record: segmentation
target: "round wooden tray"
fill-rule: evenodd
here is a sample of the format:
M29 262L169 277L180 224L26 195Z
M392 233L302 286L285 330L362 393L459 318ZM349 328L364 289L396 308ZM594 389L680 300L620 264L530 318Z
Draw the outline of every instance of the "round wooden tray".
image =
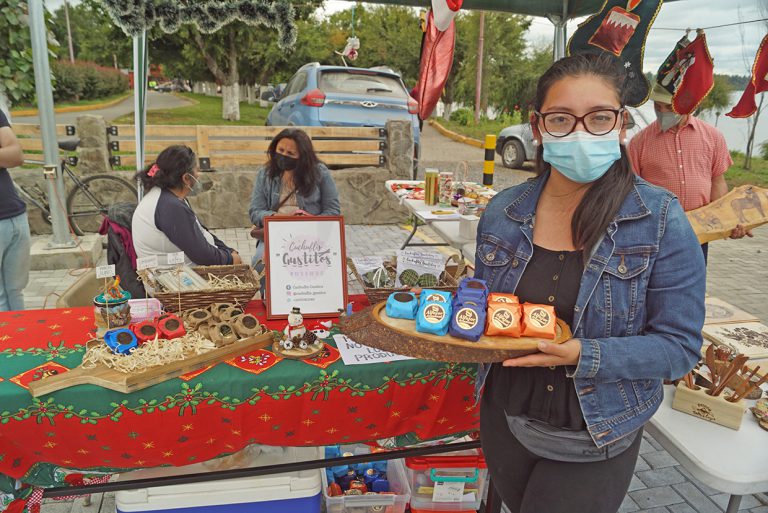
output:
M320 353L323 349L325 344L319 339L320 344L312 344L305 350L295 347L290 350L285 350L280 347L278 342L273 342L272 347L272 352L283 358L290 359L301 360L311 358Z
M449 336L439 336L417 332L414 320L390 318L386 313L386 302L380 302L349 317L341 328L342 332L354 341L367 346L406 356L437 361L490 363L538 352L537 345L542 341L561 343L572 337L570 329L566 323L557 319L557 332L555 340L530 337L483 336L476 342Z

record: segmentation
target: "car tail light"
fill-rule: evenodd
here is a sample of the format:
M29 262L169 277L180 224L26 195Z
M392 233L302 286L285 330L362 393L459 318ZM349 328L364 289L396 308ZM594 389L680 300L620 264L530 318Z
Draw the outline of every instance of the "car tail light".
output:
M301 103L307 106L314 107L322 107L324 104L326 96L320 89L314 89L309 91L305 96L301 98Z
M414 99L411 97L409 97L408 102L408 112L411 114L418 114L419 107L419 103Z

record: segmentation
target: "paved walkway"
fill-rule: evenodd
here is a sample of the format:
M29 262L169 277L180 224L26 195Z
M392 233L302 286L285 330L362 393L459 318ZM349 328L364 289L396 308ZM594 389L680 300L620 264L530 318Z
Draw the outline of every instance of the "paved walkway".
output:
M118 104L104 109L62 113L55 113L56 124L75 124L77 117L84 115L97 115L102 116L108 121L133 112L134 108L134 99L132 95ZM149 91L147 98L147 110L153 110L174 108L189 105L191 102L179 96L172 94ZM22 123L39 124L39 116L13 116L13 123Z

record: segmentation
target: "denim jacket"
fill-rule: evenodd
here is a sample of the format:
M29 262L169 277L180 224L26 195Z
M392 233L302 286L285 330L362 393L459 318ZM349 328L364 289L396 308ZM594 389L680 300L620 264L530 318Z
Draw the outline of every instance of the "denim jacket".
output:
M312 215L331 216L340 215L340 206L337 189L328 169L324 164L319 164L318 169L320 176L320 181L311 193L307 196L296 193L298 207ZM267 168L263 167L257 173L252 194L249 210L249 217L256 226L263 226L263 218L275 214L279 204L282 185L282 177L272 179L268 178Z
M635 176L635 182L603 238L592 251L581 278L572 327L573 336L581 341L581 352L577 366L566 366L567 376L572 377L588 430L597 446L601 447L637 430L654 414L663 398L662 380L680 378L699 361L705 310L705 264L700 246L678 201L671 193ZM487 280L490 291L514 292L533 252L533 221L538 199L549 174L503 191L493 197L478 226L475 276ZM480 365L476 383L476 398L482 390L491 365Z

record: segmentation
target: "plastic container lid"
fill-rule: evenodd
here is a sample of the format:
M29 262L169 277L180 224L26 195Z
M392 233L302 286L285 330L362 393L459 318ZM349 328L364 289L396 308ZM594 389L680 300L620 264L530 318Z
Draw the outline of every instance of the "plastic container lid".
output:
M486 469L487 467L482 451L478 451L479 454L445 455L405 458L406 467L413 470L424 471L434 468L477 468Z

